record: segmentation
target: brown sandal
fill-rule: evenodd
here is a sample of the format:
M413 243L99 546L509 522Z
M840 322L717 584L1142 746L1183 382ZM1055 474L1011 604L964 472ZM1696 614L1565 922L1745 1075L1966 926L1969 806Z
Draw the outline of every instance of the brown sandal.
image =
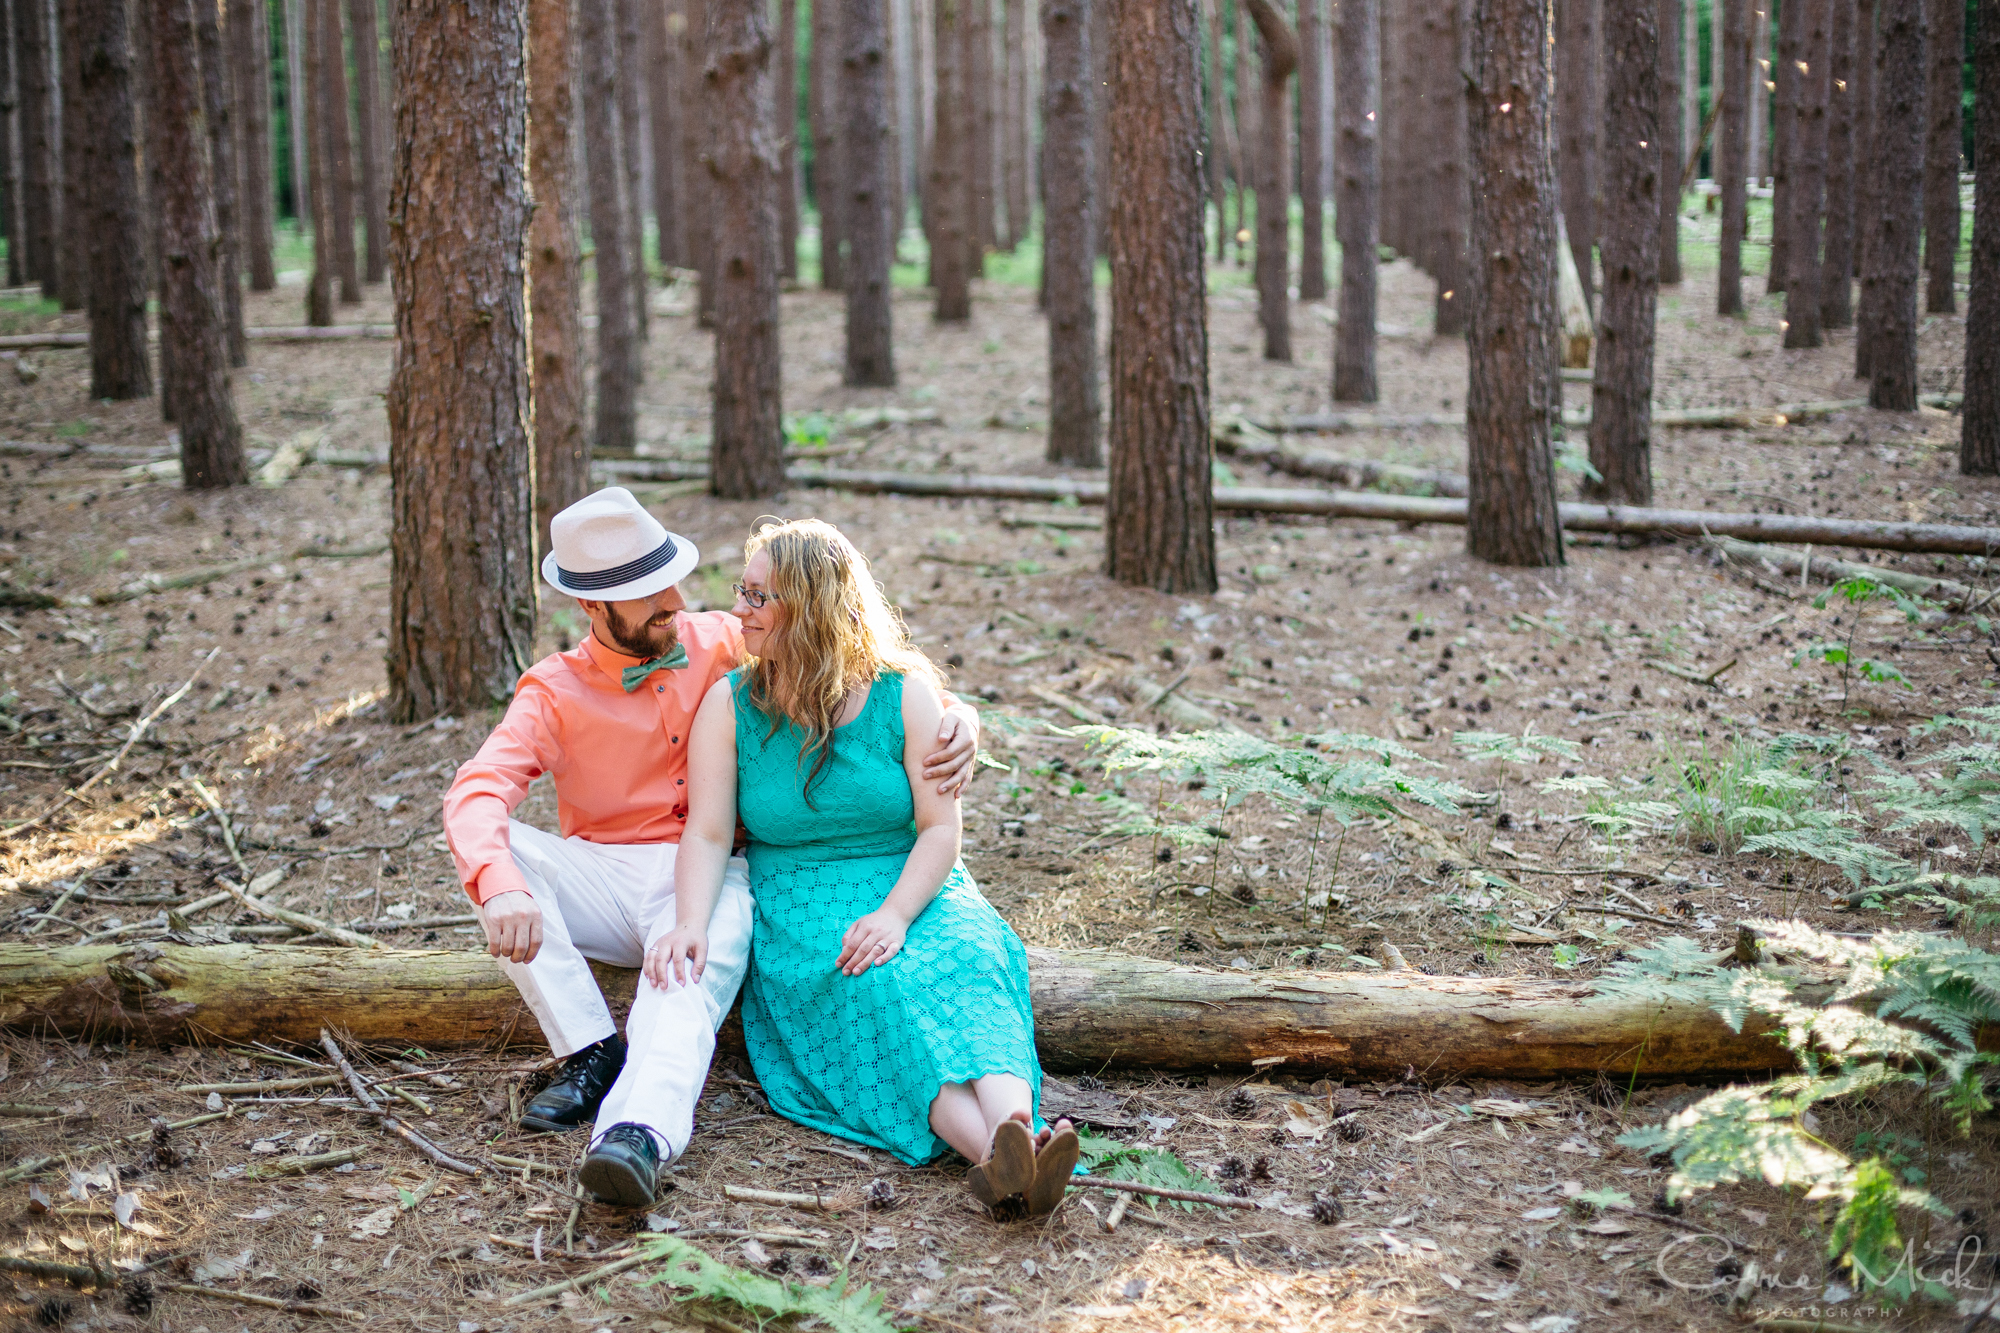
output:
M1080 1140L1072 1126L1055 1132L1035 1156L1033 1181L1027 1192L1029 1217L1041 1217L1053 1212L1062 1202L1080 1155Z
M1032 1136L1027 1126L1018 1121L1010 1119L1002 1122L993 1132L988 1162L982 1164L985 1183L999 1200L1017 1194L1026 1194L1034 1183L1036 1176L1036 1154Z

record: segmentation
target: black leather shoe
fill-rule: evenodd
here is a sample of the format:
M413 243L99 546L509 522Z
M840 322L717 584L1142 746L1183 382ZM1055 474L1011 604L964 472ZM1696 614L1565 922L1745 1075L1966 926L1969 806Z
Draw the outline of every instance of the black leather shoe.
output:
M569 1056L559 1077L530 1100L520 1122L523 1129L544 1132L557 1132L573 1128L593 1119L599 1106L625 1064L627 1048L623 1037L615 1034Z
M644 1126L624 1121L610 1128L586 1156L579 1170L579 1183L601 1202L632 1208L649 1207L655 1200L660 1156L652 1135Z

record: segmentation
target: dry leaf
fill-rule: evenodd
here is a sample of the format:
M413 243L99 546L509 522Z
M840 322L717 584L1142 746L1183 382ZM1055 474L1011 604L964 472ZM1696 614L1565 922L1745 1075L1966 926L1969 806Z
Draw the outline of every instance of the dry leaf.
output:
M1607 1236L1629 1235L1633 1229L1623 1222L1607 1217L1592 1222L1581 1229L1593 1234Z
M1455 1275L1441 1270L1436 1273L1437 1277L1454 1290L1459 1290L1462 1286L1462 1280Z
M28 1211L33 1214L44 1214L50 1211L51 1204L48 1196L39 1186L31 1183L29 1187L29 1200Z
M251 1145L250 1152L254 1154L276 1154L279 1150L279 1145L274 1140L257 1140Z
M1284 1104L1287 1114L1287 1119L1284 1128L1292 1135L1312 1141L1316 1141L1325 1135L1331 1127L1332 1119L1324 1110L1300 1101L1288 1099Z
M755 1237L746 1239L742 1243L741 1248L745 1258L758 1267L765 1267L770 1263L772 1257L769 1252Z
M888 1250L897 1248L897 1241L887 1228L875 1228L863 1242L865 1247L872 1250Z
M1592 1157L1602 1156L1599 1150L1577 1138L1572 1138L1557 1146L1556 1151L1566 1153L1586 1155Z
M84 1253L89 1247L84 1240L71 1236L65 1235L58 1238L59 1243L65 1248L74 1253Z
M1561 1215L1562 1209L1558 1206L1547 1206L1529 1210L1520 1215L1523 1221L1541 1221L1553 1219Z
M1540 1117L1548 1114L1549 1108L1542 1104L1499 1098L1483 1098L1469 1102L1469 1110L1489 1116L1509 1118Z
M1759 1227L1765 1226L1768 1221L1768 1212L1748 1207L1740 1207L1739 1212L1753 1225Z
M374 1211L352 1223L352 1238L356 1239L386 1236L402 1210L399 1204L390 1204Z
M253 1254L252 1249L246 1249L234 1257L210 1255L192 1271L193 1280L199 1284L234 1281L242 1277L250 1267Z

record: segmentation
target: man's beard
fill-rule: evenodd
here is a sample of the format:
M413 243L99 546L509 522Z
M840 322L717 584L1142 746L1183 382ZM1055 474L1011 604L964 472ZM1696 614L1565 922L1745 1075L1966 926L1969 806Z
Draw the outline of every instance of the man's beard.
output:
M614 606L606 605L607 621L613 641L612 645L625 654L646 660L664 655L672 649L677 637L677 631L672 619L664 626L665 638L657 641L652 636L656 631L649 623L650 615L633 624L624 621Z

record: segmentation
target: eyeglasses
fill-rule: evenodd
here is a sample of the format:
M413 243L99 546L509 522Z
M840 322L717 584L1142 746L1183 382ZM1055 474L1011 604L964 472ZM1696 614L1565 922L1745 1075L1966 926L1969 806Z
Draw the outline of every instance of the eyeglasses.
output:
M754 609L762 609L769 603L777 600L775 596L764 591L748 589L743 584L735 584L731 586L738 599L744 602Z

